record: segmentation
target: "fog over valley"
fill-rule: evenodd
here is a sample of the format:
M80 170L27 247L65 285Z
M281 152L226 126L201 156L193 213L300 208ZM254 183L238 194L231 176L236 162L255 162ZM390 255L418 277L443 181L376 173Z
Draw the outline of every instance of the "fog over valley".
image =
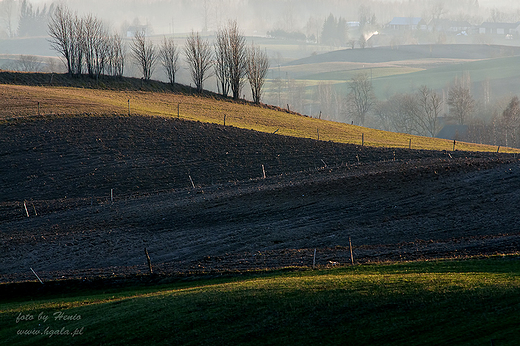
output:
M517 145L516 113L520 74L520 4L514 1L494 1L476 0L388 1L248 0L217 0L189 1L183 0L129 1L117 0L69 1L1 0L0 5L0 68L4 70L63 73L71 70L51 37L49 25L58 8L63 8L80 23L93 22L103 31L98 35L114 38L118 45L118 63L113 59L100 65L97 74L86 61L80 63L78 74L121 76L143 78L143 71L133 51L138 34L142 32L143 46L150 43L158 52L167 40L175 53L169 58L176 66L170 71L157 59L144 78L182 84L227 95L226 87L219 80L217 43L220 31L235 23L239 40L244 39L244 47L266 55L267 68L256 93L243 72L233 96L275 105L313 117L417 135L453 137L456 132L461 139L494 144ZM193 33L207 45L208 67L198 86L186 50L187 40ZM366 86L365 101L362 106L353 98L358 87ZM460 129L447 134L440 131L447 126L464 126L463 137ZM468 106L457 110L455 95L457 90L461 93L458 100ZM425 113L426 101L435 103L434 112ZM503 118L506 110L513 116Z

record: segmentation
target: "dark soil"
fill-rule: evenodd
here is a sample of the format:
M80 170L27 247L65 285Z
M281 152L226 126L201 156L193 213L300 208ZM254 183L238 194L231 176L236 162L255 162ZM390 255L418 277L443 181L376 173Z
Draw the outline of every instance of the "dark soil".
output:
M520 228L517 224L520 182L520 168L514 155L481 153L421 151L364 147L280 136L216 125L149 117L88 117L76 116L14 121L0 124L0 282L36 280L30 268L34 269L44 281L79 278L130 277L148 273L144 249L148 250L156 273L160 276L231 272L292 266L310 267L316 250L316 266L332 266L350 264L349 237L352 243L356 263L379 261L517 253L520 248Z

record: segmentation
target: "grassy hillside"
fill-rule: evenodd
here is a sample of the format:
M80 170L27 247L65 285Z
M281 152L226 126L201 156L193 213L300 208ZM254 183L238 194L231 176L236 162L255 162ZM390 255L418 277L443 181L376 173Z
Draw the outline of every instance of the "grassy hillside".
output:
M323 141L332 141L340 143L362 144L363 138L365 145L379 147L394 147L407 148L411 145L412 149L453 150L453 141L394 133L316 119L282 111L211 97L203 97L195 95L167 92L120 91L108 90L56 87L37 87L13 85L0 85L0 106L3 110L1 117L3 120L38 115L38 104L41 114L127 114L135 115L137 114L166 117L178 117L188 120L220 124L224 124L224 116L226 125L263 132L305 138L319 139ZM485 145L459 143L455 148L459 150L496 152L497 147ZM501 149L508 152L517 151L510 149Z
M469 62L464 62L413 72L406 74L396 74L389 76L378 76L373 79L374 87L379 97L383 97L383 92L391 87L392 91L397 92L413 92L418 86L425 85L434 89L445 89L453 80L456 76L460 77L465 74L469 75L474 86L473 93L478 92L477 87L481 83L485 81L489 81L491 86L491 92L493 96L515 93L519 90L520 85L518 81L520 76L520 57L508 57L506 58L500 58ZM514 86L510 85L512 81L516 82Z
M293 61L272 71L271 78L277 77L294 79L306 83L307 87L311 88L319 83L326 82L334 84L341 94L347 94L347 82L355 75L361 72L367 73L371 77L377 98L384 99L395 93L413 92L422 84L434 89L445 89L454 78L468 73L473 84L472 92L476 98L480 97L481 82L489 82L491 90L491 97L499 97L516 93L520 88L520 49L517 47L468 44L470 45L421 45L341 50ZM273 84L268 86L273 89Z
M286 65L299 65L329 62L347 62L370 63L378 63L396 61L428 59L461 59L465 60L469 59L473 60L488 59L501 57L520 56L520 47L516 47L492 45L469 44L465 45L461 44L457 45L410 45L391 47L379 47L373 48L340 50L293 61Z
M455 78L464 75L469 75L472 81L476 86L485 81L490 81L494 95L514 92L518 89L512 88L509 81L517 81L520 76L520 56L472 61L463 60L438 63L442 66L435 66L434 62L430 61L431 66L416 67L397 64L393 65L387 64L339 64L335 63L323 64L327 66L329 72L321 72L310 74L305 73L317 66L311 65L297 71L296 78L306 81L309 86L326 80L335 84L344 84L338 88L347 93L347 82L360 73L366 73L371 77L377 98L385 98L389 90L393 93L399 93L414 92L419 86L424 85L434 89L442 89L447 87ZM326 66L322 66L323 71Z
M515 345L520 337L520 318L517 311L520 306L520 263L516 256L460 261L443 261L371 265L312 271L278 272L237 277L126 288L113 288L109 285L86 291L74 289L74 284L57 294L44 294L31 301L3 296L0 311L0 339L11 345L46 344L60 345L102 343L108 345L123 344L162 343L181 345L211 344L216 345L299 345L308 343L346 345L490 345ZM34 282L34 290L41 284Z

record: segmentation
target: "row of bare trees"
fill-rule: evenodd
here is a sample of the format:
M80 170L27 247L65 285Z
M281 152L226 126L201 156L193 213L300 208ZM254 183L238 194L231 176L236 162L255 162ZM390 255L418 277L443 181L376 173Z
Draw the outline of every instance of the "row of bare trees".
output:
M518 147L520 143L520 99L516 96L512 96L507 102L503 100L493 105L486 105L478 103L473 97L471 91L471 81L468 75L454 78L445 96L425 86L421 86L413 93L406 93L396 94L383 101L376 101L369 78L366 74L361 74L354 77L350 83L350 92L347 99L346 107L352 121L362 125L365 120L365 116L369 114L374 115L379 128L388 130L432 137L436 136L445 124L464 125L464 133L458 134L460 140L497 145Z
M214 73L217 79L219 90L226 98L231 91L234 100L239 100L246 77L249 82L254 102L260 103L262 90L269 67L269 61L266 52L255 46L247 47L245 36L240 32L236 21L230 21L226 27L218 30L214 44L214 55L208 39L202 38L199 33L192 32L186 39L184 54L196 89L199 93L203 91L204 83ZM51 46L64 58L69 75L80 75L86 72L89 76L97 78L103 74L122 76L124 71L126 48L120 35L111 35L103 22L91 15L80 17L61 4L53 11L48 26ZM131 43L131 54L139 68L144 80L150 80L157 63L160 61L171 85L175 84L175 78L180 66L179 56L181 51L172 38L164 38L159 48L149 39L144 31L137 31Z
M231 91L233 99L239 100L246 77L250 85L254 103L261 103L262 90L269 67L269 60L266 52L252 44L250 48L247 47L245 37L240 31L236 21L230 21L227 26L218 30L214 44L214 57L209 41L203 38L197 33L192 32L187 39L185 49L185 54L196 90L202 92L204 81L211 76L213 71L216 78L219 91L226 98Z
M90 77L97 78L103 74L110 74L116 76L122 76L124 70L125 56L124 44L121 37L117 34L112 35L105 24L99 19L91 15L81 17L64 6L58 5L50 17L48 25L51 46L55 50L62 56L65 61L68 73L71 75L80 75L86 72Z
M203 90L205 81L214 74L216 76L219 91L226 98L231 91L234 100L239 99L246 77L249 82L254 102L260 103L262 90L269 67L269 61L266 52L253 45L249 48L246 47L245 35L241 34L236 21L230 21L227 27L218 30L214 44L214 54L209 40L204 38L197 32L193 32L187 36L184 48L184 54L190 71L191 77L196 89L200 94ZM154 46L153 42L148 41L144 32L137 32L132 42L132 53L140 68L144 79L150 79L157 61L159 59L171 84L175 84L175 76L180 64L179 58L180 50L172 38L164 38L159 49Z
M48 25L51 47L61 55L65 62L69 75L80 75L86 72L90 77L97 78L104 74L119 77L123 76L126 58L126 46L121 36L117 34L111 34L105 24L97 18L91 15L81 17L64 6L60 5L56 7L50 18ZM179 67L179 51L172 38L165 38L159 50L155 46L146 36L145 31L137 31L131 43L131 54L139 68L145 81L151 79L157 60L160 59L171 84L175 84L175 74Z
M434 137L440 129L439 124L443 109L443 103L442 96L426 86L421 86L415 93L405 94L397 94L384 101L378 103L374 108L374 113L378 118L381 123L382 127L396 131L419 135Z
M373 91L371 80L367 74L363 73L352 78L349 85L349 94L347 98L347 107L349 115L353 122L359 125L364 125L366 116L371 113L376 117L379 127L388 130L434 137L440 129L440 118L444 116L451 117L458 125L465 125L473 113L475 106L475 101L471 95L469 78L465 76L461 78L455 78L448 90L447 101L437 92L425 86L421 86L415 93L396 94L383 101L377 101ZM449 108L449 114L443 114L445 102Z
M137 31L134 36L131 45L131 50L135 63L138 65L144 80L150 80L157 64L159 61L163 67L170 84L174 86L176 79L176 74L179 69L179 49L172 37L164 37L158 49L151 40L147 39L145 31Z

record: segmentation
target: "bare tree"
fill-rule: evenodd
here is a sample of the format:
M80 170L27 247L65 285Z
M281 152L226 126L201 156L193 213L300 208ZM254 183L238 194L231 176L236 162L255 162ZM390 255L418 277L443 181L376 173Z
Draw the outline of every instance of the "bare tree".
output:
M69 75L73 75L73 53L75 41L73 32L74 28L73 19L73 14L66 7L59 5L50 16L50 20L48 25L51 47L61 55L65 61Z
M425 135L434 136L437 131L437 119L441 111L442 102L439 95L426 87L421 87L417 93L405 94L397 94L384 101L377 103L374 108L374 113L377 117L381 128L389 130L417 135Z
M132 54L142 73L144 80L150 80L154 70L157 61L158 55L155 47L152 42L146 39L145 31L137 31L134 36L131 47Z
M396 94L386 101L384 112L389 121L392 125L394 131L412 134L419 134L417 123L417 119L419 119L421 111L419 105L417 94Z
M361 49L364 49L365 48L367 44L367 40L364 34L361 34L359 39L358 43Z
M20 55L19 59L18 60L18 70L24 72L40 72L42 69L42 61L38 56L30 55Z
M373 109L373 113L375 116L375 127L382 130L387 131L392 131L391 112L389 112L389 108L390 100L386 100L382 101L375 102Z
M71 38L71 59L72 73L78 76L82 74L84 61L85 57L85 48L82 43L84 40L84 19L79 17L77 14L73 14L71 18L70 26Z
M18 2L14 0L3 0L0 4L0 15L4 24L7 33L10 38L15 37L17 29L14 22L17 14L17 8Z
M376 20L375 15L370 6L370 5L361 4L358 9L359 21L360 25L360 29L363 33L370 29L369 27L375 25Z
M504 141L505 146L512 145L516 145L516 136L518 128L518 123L520 119L520 102L518 96L513 96L507 107L502 114L501 124L502 130L504 134L505 142Z
M230 78L229 74L230 70L229 65L229 51L230 53L229 45L229 41L226 29L219 29L216 35L216 39L214 44L215 54L215 61L214 68L219 90L225 98L226 96L227 98L230 87Z
M420 109L420 115L417 121L418 129L421 135L425 134L429 136L434 137L439 130L438 125L438 119L441 113L443 103L442 98L439 94L425 86L422 86L418 92L418 101Z
M334 111L332 105L333 101L335 98L333 87L330 82L320 82L315 90L315 94L314 97L319 104L319 110L324 118L328 119L332 119L332 115Z
M126 51L126 47L120 35L116 34L109 38L108 46L107 67L107 73L115 77L122 77L124 72L125 61Z
M210 71L212 63L212 57L210 45L208 41L201 38L199 34L193 32L187 37L184 51L190 70L193 81L196 87L197 92L202 93L204 81L210 77L209 71Z
M360 73L353 77L350 83L349 88L350 92L348 98L348 103L352 117L357 125L363 125L365 121L366 116L375 103L375 98L371 81L366 73Z
M253 46L248 50L247 59L247 75L248 79L251 89L253 100L256 104L259 104L261 99L262 94L262 90L269 68L269 59L266 52L262 50L258 47Z
M177 46L175 43L173 38L168 38L164 37L162 43L159 53L161 62L164 69L168 77L168 79L171 85L175 85L175 75L179 68L179 51Z
M230 21L228 24L227 33L229 41L229 74L231 90L233 94L233 99L239 99L241 90L244 82L244 78L246 75L246 61L247 56L246 41L244 36L240 32L236 21Z
M448 13L448 11L445 7L445 5L443 1L436 0L433 4L430 5L430 10L431 16L434 21L438 21L442 17Z
M447 103L450 109L450 113L455 117L460 125L464 125L466 121L469 117L473 111L475 106L475 102L471 94L469 87L469 78L463 78L461 79L456 77L449 90L448 99Z
M83 19L80 34L81 46L83 50L87 72L91 78L99 78L100 75L104 73L106 64L107 65L110 46L109 36L108 31L102 21L91 15L88 15Z

